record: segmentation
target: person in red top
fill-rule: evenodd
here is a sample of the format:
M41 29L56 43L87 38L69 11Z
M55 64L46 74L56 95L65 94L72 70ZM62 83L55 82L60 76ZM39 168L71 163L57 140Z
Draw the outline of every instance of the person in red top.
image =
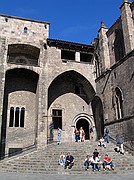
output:
M114 166L112 160L108 155L107 153L104 158L103 167L104 169L110 169L114 170ZM111 168L109 168L109 167L110 167Z
M79 132L77 128L76 127L74 131L75 137L75 142L78 142L79 134Z

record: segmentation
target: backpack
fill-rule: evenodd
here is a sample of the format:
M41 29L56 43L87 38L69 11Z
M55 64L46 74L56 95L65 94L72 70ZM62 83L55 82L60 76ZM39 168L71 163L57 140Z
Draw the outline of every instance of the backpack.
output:
M91 126L90 131L91 134L93 132L93 128Z

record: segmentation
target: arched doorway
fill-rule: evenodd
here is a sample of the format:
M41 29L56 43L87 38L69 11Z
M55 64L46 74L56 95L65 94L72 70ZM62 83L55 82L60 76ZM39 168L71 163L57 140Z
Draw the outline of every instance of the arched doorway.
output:
M90 126L88 121L86 120L81 118L81 119L77 121L76 126L79 131L80 127L83 127L85 134L85 140L89 140L89 126Z
M79 131L80 127L84 127L83 128L85 132L85 140L89 140L90 139L90 135L89 131L90 127L92 127L94 132L94 136L93 140L96 140L96 130L94 120L92 116L88 114L80 113L82 114L78 114L74 119L72 123L73 128L74 127L78 127L77 128Z

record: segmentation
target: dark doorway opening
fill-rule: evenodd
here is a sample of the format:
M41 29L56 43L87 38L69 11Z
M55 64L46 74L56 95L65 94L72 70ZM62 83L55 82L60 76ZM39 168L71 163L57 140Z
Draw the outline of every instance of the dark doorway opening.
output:
M93 115L95 122L96 129L97 133L97 139L100 139L104 134L104 122L103 111L103 107L101 99L97 96L93 99L91 106L92 104Z
M84 119L81 119L77 121L76 126L79 131L80 127L84 127L83 128L85 132L85 140L89 140L89 125L88 121Z

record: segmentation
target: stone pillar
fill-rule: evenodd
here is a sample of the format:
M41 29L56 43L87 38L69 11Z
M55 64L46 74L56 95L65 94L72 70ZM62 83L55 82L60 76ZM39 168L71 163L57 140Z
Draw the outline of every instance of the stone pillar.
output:
M104 22L101 22L101 26L98 32L99 34L98 33L99 38L99 42L100 54L100 59L102 64L102 68L101 70L103 73L106 69L110 68L110 59L109 52L108 43L108 39L106 33L108 30L108 29L104 24Z
M75 61L80 62L80 52L76 52L75 57Z
M129 0L124 0L123 3L120 8L121 16L122 23L123 33L125 45L125 48L126 54L130 52L134 49L134 23L132 17L132 12L130 7L131 3L130 4Z
M4 38L0 38L0 154L1 152L0 156L2 156L2 149L1 151L2 145L1 147L2 143L2 140L1 142L2 138L1 130L2 128L2 119L3 107L4 93L5 77L5 65L4 67L5 62L6 54L5 56L6 52L5 54L6 46L6 39Z

